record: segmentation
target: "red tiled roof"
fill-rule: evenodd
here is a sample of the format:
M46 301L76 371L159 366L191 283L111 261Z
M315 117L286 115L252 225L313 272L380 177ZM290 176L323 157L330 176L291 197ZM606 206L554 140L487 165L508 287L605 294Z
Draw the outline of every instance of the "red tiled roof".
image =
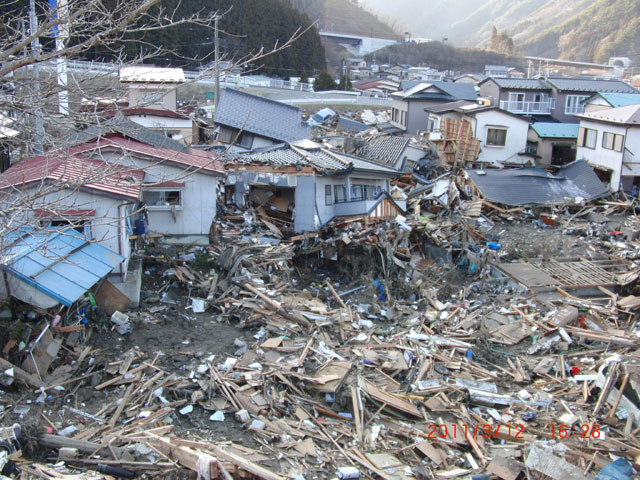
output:
M187 152L181 152L171 149L153 146L143 143L118 135L109 135L92 142L74 147L68 151L75 153L84 153L105 148L113 148L120 149L169 162L193 169L200 170L206 173L211 173L219 175L224 175L224 169L214 153L206 151L189 148Z
M20 186L43 181L55 181L67 184L69 189L84 188L100 192L138 200L144 174L143 170L108 164L99 160L91 159L62 152L55 152L51 154L31 157L20 161L12 166L0 175L0 189Z

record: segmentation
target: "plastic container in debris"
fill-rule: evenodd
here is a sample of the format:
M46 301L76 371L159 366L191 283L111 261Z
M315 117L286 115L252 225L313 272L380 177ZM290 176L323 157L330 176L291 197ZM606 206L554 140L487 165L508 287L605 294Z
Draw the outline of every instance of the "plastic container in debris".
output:
M499 243L493 242L487 242L486 245L486 247L496 251L501 249L501 245Z
M144 235L146 232L146 222L144 217L141 217L136 220L134 225L135 227L135 234L138 235Z
M343 467L338 467L337 472L338 478L343 479L347 479L360 478L360 471L356 467L350 466Z
M132 326L129 317L125 314L118 311L115 311L111 317L111 322L116 325L116 330L119 334L123 335L130 332L132 330Z

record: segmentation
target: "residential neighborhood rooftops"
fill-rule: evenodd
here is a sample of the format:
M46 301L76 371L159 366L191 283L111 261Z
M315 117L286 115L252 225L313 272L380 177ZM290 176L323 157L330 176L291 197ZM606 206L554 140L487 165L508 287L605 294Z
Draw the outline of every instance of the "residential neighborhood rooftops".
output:
M547 85L540 79L511 78L504 78L488 77L480 82L480 86L488 81L492 81L502 88L508 89L531 90L551 90L551 87Z
M575 124L547 122L538 122L531 124L530 128L534 130L540 138L577 138L578 134L579 124Z
M587 92L624 93L639 93L636 89L624 82L619 80L606 80L598 79L554 77L546 78L546 82L551 85L559 91Z
M288 142L308 138L310 131L309 126L302 122L302 113L299 108L279 102L233 89L225 88L222 93L213 119L216 124L223 125L242 130L279 141Z
M104 161L86 158L79 155L71 155L66 152L55 152L51 154L35 156L19 161L0 175L0 189L30 185L37 182L55 181L62 182L70 188L82 188L106 194L138 200L144 174L142 170L118 165L106 164Z
M625 124L640 124L640 107L639 103L634 105L629 105L621 107L600 110L593 112L586 113L578 115L578 117L590 120L598 120L612 123Z
M640 104L640 93L617 93L599 92L590 97L586 102L597 97L601 97L614 108L631 105Z
M344 172L355 170L375 172L380 174L393 175L401 174L396 170L365 159L360 157L330 150L308 140L289 144L282 144L264 148L250 153L226 156L226 164L239 164L272 165L278 167L301 166L310 166L320 171L326 171Z

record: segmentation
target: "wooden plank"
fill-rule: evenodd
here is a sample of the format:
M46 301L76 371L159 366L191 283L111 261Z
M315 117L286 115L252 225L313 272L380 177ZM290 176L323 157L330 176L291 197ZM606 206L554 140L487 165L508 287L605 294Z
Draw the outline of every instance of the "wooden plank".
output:
M370 383L365 381L365 387L368 394L375 400L381 403L387 404L389 406L398 410L419 418L422 418L422 413L414 405L399 398L382 390Z

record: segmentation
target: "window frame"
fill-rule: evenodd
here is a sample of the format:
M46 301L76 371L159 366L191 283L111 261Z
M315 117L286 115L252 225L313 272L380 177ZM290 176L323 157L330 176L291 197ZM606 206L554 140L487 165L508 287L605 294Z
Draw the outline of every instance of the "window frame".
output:
M584 113L584 104L581 109L579 108L582 102L591 97L588 95L567 95L565 101L565 108L564 113L567 115L572 115ZM569 105L571 104L575 103L575 105Z
M338 185L334 185L334 204L344 203L348 202L347 195L346 185L342 184ZM342 195L339 195L338 192L342 192Z
M142 194L142 198L148 210L161 211L179 210L183 210L184 206L184 188L144 188ZM148 203L146 196L147 193L164 193L166 199L166 193L178 192L179 198L179 204L159 205L155 205Z
M333 195L331 185L325 185L325 205L329 206L333 204Z
M503 148L506 146L507 134L507 127L487 126L485 141L485 146L492 148ZM492 131L501 132L504 134L503 143L490 143L490 134Z
M605 131L602 137L602 148L618 152L622 152L624 143L624 135Z
M579 127L577 142L578 147L588 148L594 150L596 149L597 145L598 134L598 130L585 127ZM589 137L590 132L593 132L595 136L594 136L592 144L590 144Z

